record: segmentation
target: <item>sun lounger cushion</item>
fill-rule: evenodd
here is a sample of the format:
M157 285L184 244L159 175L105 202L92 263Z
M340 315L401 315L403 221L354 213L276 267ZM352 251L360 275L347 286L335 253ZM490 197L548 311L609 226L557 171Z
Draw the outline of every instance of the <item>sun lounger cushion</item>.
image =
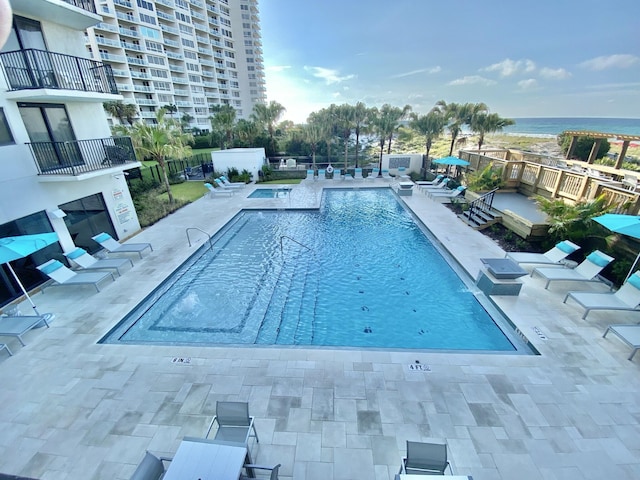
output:
M40 270L47 275L59 269L64 266L60 261L54 260L48 264L43 266Z
M573 253L577 249L575 247L565 241L563 241L556 244L556 247L563 252L569 254Z
M637 274L633 274L635 275L631 275L628 279L627 282L633 286L638 289L640 289L640 276L637 275Z
M600 267L604 267L608 265L610 262L610 260L606 259L598 254L597 252L592 252L592 253L588 255L587 259L593 263Z
M86 252L84 249L80 248L76 248L76 249L66 255L66 257L72 260L77 258L85 254Z
M108 234L106 233L102 233L95 237L94 236L94 240L99 243L109 240L112 237Z

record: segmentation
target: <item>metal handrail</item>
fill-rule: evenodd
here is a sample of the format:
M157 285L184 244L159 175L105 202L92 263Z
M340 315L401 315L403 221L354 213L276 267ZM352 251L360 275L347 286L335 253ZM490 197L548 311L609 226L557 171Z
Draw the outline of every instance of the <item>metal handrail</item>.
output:
M210 234L203 230L197 227L189 227L185 230L190 248L192 245L189 234L190 229L191 230L196 230L207 235L207 236L209 240L210 248L212 248L212 237Z
M291 237L286 235L282 235L280 238L280 242L281 254L283 251L283 239L286 238L301 246L305 248L309 251L312 251L312 249L306 245L296 240Z
M476 211L489 211L493 208L492 206L494 198L495 192L500 188L495 188L473 201L469 204L469 208L467 212L467 222L468 224Z

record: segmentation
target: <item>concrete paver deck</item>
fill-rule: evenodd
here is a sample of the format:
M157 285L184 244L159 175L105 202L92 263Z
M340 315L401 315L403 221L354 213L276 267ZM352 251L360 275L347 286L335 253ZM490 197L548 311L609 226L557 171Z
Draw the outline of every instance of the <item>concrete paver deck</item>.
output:
M253 185L232 197L202 198L135 236L134 242L152 242L154 250L98 294L90 289L48 289L33 296L40 311L57 314L50 329L37 329L25 335L26 348L7 338L15 356L0 359L0 472L53 480L128 479L146 450L171 456L184 436L203 436L218 400L249 401L261 442L252 446L253 460L260 464L282 464L281 477L304 480L349 479L391 480L399 467L406 440L447 442L454 473L482 480L640 478L640 364L628 361L629 348L616 338L601 338L609 323L636 323L637 312L593 312L585 322L581 308L561 301L569 289L607 290L599 285L579 285L560 282L547 292L540 278L523 277L524 286L518 297L493 297L496 302L541 355L488 354L329 348L120 346L96 344L109 329L208 238L193 230L194 247L188 247L185 229L193 226L213 234L241 208L314 208L319 205L322 187L389 187L381 178L372 182L302 182L286 199L246 199ZM447 208L419 194L401 198L473 278L481 267L480 258L505 256L498 244L458 220ZM417 371L407 368L417 360L431 371Z

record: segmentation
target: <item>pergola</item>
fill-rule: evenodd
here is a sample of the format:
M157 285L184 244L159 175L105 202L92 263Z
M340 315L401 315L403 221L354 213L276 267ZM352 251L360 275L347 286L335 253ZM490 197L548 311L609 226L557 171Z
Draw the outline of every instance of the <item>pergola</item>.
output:
M564 131L562 135L569 135L572 137L570 145L566 155L566 159L570 159L573 153L575 146L578 137L582 137L586 136L595 138L587 163L592 164L596 158L602 139L613 139L623 142L621 152L616 161L615 166L616 169L620 169L626 154L629 145L631 141L640 141L640 135L630 135L584 131Z

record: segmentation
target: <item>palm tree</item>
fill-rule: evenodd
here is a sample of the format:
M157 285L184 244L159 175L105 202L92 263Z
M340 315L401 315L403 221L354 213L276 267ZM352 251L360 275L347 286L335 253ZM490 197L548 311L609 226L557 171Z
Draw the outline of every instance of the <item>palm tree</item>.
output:
M502 131L503 128L515 124L515 120L500 117L499 115L494 113L490 114L483 112L474 116L471 121L470 127L473 132L479 135L478 144L478 151L480 152L481 148L484 143L485 135L491 133Z
M452 155L456 140L464 125L470 125L473 117L481 113L486 113L489 109L484 103L470 104L472 103L461 104L451 103L447 104L444 100L440 100L436 104L435 108L439 110L445 117L447 122L447 127L451 135L451 141L449 155Z
M137 114L137 108L135 104L124 103L121 101L111 101L107 102L104 102L103 105L104 110L113 117L116 117L124 126L125 120L131 125L133 124L134 118Z
M383 106L381 111L382 115L388 117L385 122L387 130L386 132L388 141L387 148L387 154L391 154L391 148L393 137L400 125L400 122L405 119L410 112L412 107L409 105L405 105L402 109L385 104Z
M315 123L322 126L321 130L323 134L323 140L325 141L327 148L327 162L331 164L331 146L337 130L336 118L337 114L337 106L333 104L326 108L320 110L320 111L311 113L308 118L308 123Z
M212 131L221 133L222 139L222 149L230 148L233 144L233 134L236 116L236 110L230 105L224 104L226 105L217 105L211 108L214 114L210 119Z
M163 182L168 194L170 204L175 203L171 190L165 162L168 158L184 158L191 154L189 143L193 141L193 136L183 132L178 121L165 118L165 109L161 109L157 112L156 119L157 123L152 125L140 122L129 128L128 133L131 137L134 148L139 158L154 160L158 163L163 175Z
M171 118L174 118L174 114L178 112L178 107L174 104L168 104L161 107L166 110L165 111L171 115Z
M312 122L304 125L303 130L305 140L309 143L311 149L312 155L312 163L314 170L316 166L316 153L319 142L323 141L326 136L323 125L315 122Z
M276 153L277 149L274 138L275 130L277 123L286 110L287 109L276 101L272 101L267 105L261 103L254 105L252 119L257 123L267 129L269 136L269 147L272 153Z
M345 171L348 167L348 145L352 130L354 121L354 114L353 107L347 104L343 104L335 108L335 120L338 132L342 138L344 146L344 165Z
M429 158L430 150L434 141L443 134L445 123L445 119L440 110L433 108L430 112L425 115L421 116L417 114L412 114L412 119L409 127L425 137L426 154L422 166L423 179L426 179L427 162Z
M363 102L358 102L353 108L353 118L354 132L356 137L355 156L355 166L357 169L358 165L359 146L360 134L366 129L366 125L370 114L370 111Z

